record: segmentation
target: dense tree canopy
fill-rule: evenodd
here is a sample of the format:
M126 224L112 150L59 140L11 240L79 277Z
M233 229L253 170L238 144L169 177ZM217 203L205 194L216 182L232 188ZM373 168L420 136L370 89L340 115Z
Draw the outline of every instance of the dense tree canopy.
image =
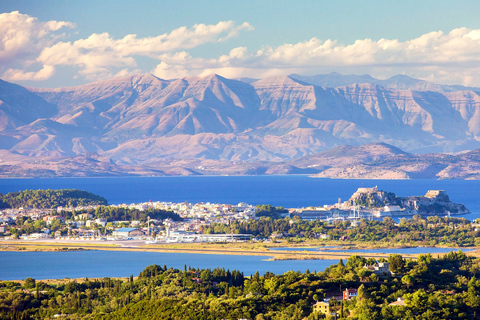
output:
M282 207L275 207L271 205L257 205L256 208L256 216L259 217L270 217L276 219L278 219L282 213L285 213L289 211L287 210Z
M86 191L71 189L52 190L48 189L46 190L27 190L16 192L12 192L5 195L0 194L0 208L18 208L23 207L42 208L72 207L94 205L107 205L108 203L106 199L102 197Z
M103 218L109 221L129 221L136 220L144 222L148 220L148 218L153 219L163 220L168 218L175 221L181 221L182 219L180 216L172 211L168 211L160 209L153 209L143 210L126 208L107 206L98 206L97 208L88 210L62 211L59 214L65 218L70 219L79 214L86 213L91 214L93 219L99 218Z
M408 219L402 218L398 224L392 218L387 217L382 220L367 220L363 219L355 223L350 221L338 222L332 224L325 221L315 220L303 220L297 217L280 219L273 219L269 217L262 217L258 220L240 221L234 221L229 224L211 224L206 232L213 233L245 233L260 237L268 237L274 234L281 234L287 237L308 238L317 238L322 234L328 235L330 240L348 239L350 241L365 243L391 242L403 244L461 246L480 246L480 232L475 230L468 219L440 217L435 216L423 217L418 215Z
M258 272L246 278L241 272L222 269L197 269L185 266L182 270L153 265L146 268L135 278L131 276L125 280L109 278L79 281L65 280L53 285L27 277L24 285L11 281L0 281L0 319L53 319L55 314L68 314L69 319L268 319L322 319L325 315L314 312L313 307L316 301L339 294L339 288L357 288L359 297L346 301L329 300L330 309L338 314L337 319L366 319L373 320L410 319L476 319L480 304L480 259L467 256L461 252L453 252L434 259L430 254L420 256L418 260L406 259L398 255L392 255L388 260L397 263L395 275L385 273L377 275L367 270L363 265L375 263L375 259L353 256L329 267L323 272L309 271L303 272L289 271L279 276L268 272L261 276ZM389 305L400 297L404 299L404 305Z

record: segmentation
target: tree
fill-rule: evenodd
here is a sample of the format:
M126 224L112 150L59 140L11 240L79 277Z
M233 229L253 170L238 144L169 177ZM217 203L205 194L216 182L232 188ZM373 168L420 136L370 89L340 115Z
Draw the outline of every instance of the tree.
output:
M276 292L279 282L277 278L275 277L271 277L273 278L266 279L264 282L264 287L268 292L270 295Z
M206 269L202 271L200 275L200 278L202 282L208 282L212 280L212 273L210 269Z
M412 286L414 282L414 278L410 275L405 275L401 280L403 284L407 285L407 287L408 287Z
M398 273L399 272L403 269L405 262L402 256L398 254L391 254L388 259L389 266L389 270L394 273Z
M358 300L363 301L361 300L367 299L367 294L365 288L366 287L362 284L361 284L358 289L357 292L357 296Z
M346 267L350 270L354 270L358 268L362 268L366 263L366 259L357 255L351 255L347 260Z
M477 281L476 276L472 277L468 283L468 288L467 293L468 297L468 301L471 307L477 309L480 307L480 299L479 295L480 291L480 281Z
M29 277L25 279L24 287L28 289L33 288L35 287L36 283L36 282L34 278Z
M355 314L358 320L374 320L379 319L377 320L383 319L378 307L376 306L374 302L367 299L359 302L356 306L355 310Z
M370 274L370 271L365 268L361 267L363 268L358 268L357 271L357 276L361 279L363 280L365 278Z
M369 276L370 281L373 282L378 282L379 280L379 278L377 274L373 273Z

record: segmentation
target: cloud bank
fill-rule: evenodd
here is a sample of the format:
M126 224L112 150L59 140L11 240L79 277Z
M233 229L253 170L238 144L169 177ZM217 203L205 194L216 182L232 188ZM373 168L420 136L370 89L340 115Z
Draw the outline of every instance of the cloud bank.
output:
M58 33L59 30L65 28L75 28L75 24L63 21L56 21L40 22L37 18L14 11L10 13L0 13L0 71L4 71L2 77L11 80L44 80L49 78L54 74L54 69L53 65L43 65L39 71L35 72L26 72L22 70L27 68L36 62L37 57L44 48L53 44L66 35ZM14 69L10 67L19 64L23 69Z
M249 52L246 47L233 48L228 55L224 55L216 59L200 59L192 57L186 52L171 54L165 54L160 57L162 61L152 72L161 77L181 77L188 74L203 75L210 73L216 73L229 77L240 77L244 76L261 78L274 75L284 75L293 73L310 74L342 70L352 73L368 73L378 77L387 77L402 73L435 82L441 82L453 84L480 85L480 30L472 30L465 28L457 28L448 33L438 32L431 32L414 39L402 42L395 39L381 39L377 41L370 39L357 40L353 44L345 45L333 40L322 41L316 38L294 44L286 44L276 47L267 46L255 52Z
M73 23L61 21L40 22L37 18L15 12L0 14L0 76L7 80L44 80L53 77L57 66L68 66L72 68L72 77L79 76L89 80L105 79L117 75L126 75L133 72L151 72L159 77L167 79L216 73L229 78L244 77L262 78L274 75L285 75L293 73L314 74L335 71L343 73L367 73L380 78L403 74L439 83L480 86L480 29L457 28L447 33L440 31L429 32L417 38L405 41L394 39L361 39L349 44L343 44L336 40L314 38L300 42L273 47L267 44L259 50L252 51L244 46L233 47L227 54L209 58L192 57L190 49L223 41L235 37L241 32L252 31L253 27L248 23L237 24L232 21L222 21L211 25L201 24L175 29L168 33L153 37L140 37L132 33L118 40L107 33L93 34L84 39L68 41L68 36L60 31L76 27ZM138 57L155 61L156 66L151 70L138 70Z

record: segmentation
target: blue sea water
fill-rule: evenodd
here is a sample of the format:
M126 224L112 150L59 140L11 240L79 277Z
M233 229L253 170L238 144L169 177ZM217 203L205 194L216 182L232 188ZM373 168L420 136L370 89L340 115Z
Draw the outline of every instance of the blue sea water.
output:
M151 201L162 201L179 202L188 201L192 203L203 202L211 202L235 204L239 202L246 202L252 204L268 204L287 207L296 207L319 206L336 203L340 197L343 201L349 198L357 188L376 186L382 190L393 192L399 196L422 195L431 189L444 189L450 197L451 201L464 204L472 213L463 217L472 220L480 217L480 181L472 180L359 180L321 179L300 175L285 175L283 176L201 176L171 177L124 177L102 178L59 178L25 179L0 179L0 192L5 193L28 189L50 189L73 188L84 190L103 196L108 200L110 204L133 203Z

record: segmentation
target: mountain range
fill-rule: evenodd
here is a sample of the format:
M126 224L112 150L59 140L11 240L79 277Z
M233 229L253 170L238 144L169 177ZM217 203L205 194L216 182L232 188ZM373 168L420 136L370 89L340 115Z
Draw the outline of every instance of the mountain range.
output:
M325 157L330 152L343 152L364 145L397 148L396 161L414 159L419 162L432 160L432 153L437 152L443 164L427 169L431 178L476 177L443 173L449 166L445 164L454 158L457 162L471 151L480 147L480 88L440 85L400 75L382 81L369 76L331 74L308 76L295 75L260 79L229 79L216 75L168 80L163 80L149 74L136 75L87 84L82 86L51 89L27 88L0 80L0 152L2 176L75 175L76 170L82 175L123 174L193 174L218 171L227 174L264 173L305 173L351 177L361 172L372 175L367 166L381 166L380 159L365 162L361 169L358 162L349 164L358 172L350 173L345 165L335 166L326 161L301 165L317 157ZM409 178L425 175L424 171L399 170L398 178Z

